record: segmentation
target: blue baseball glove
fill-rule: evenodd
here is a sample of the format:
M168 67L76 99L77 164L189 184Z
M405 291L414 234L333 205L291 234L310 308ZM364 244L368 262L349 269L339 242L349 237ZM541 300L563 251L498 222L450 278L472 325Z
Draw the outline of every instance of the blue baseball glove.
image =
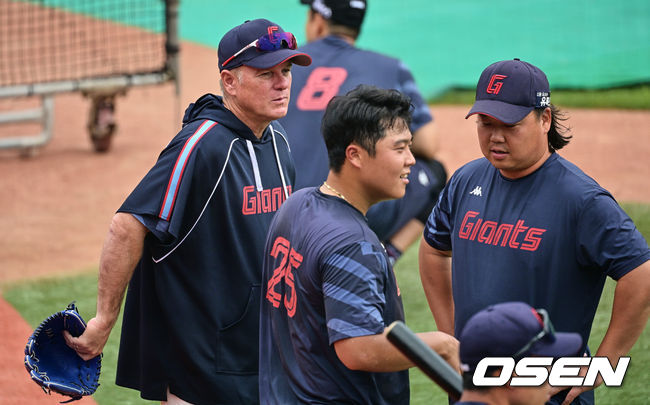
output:
M92 395L99 386L98 380L100 375L101 365L101 354L90 360L85 361L71 348L65 342L63 331L66 330L76 337L82 334L86 326L73 301L67 308L48 317L38 326L28 340L25 350L25 366L32 379L48 394L52 391L71 397L71 399L62 403L69 402L80 399L86 395Z

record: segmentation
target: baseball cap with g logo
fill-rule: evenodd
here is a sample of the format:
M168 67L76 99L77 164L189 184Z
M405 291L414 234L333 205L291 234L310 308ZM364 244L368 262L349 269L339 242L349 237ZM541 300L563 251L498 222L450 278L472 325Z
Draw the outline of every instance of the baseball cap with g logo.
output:
M293 34L286 32L278 25L266 19L246 20L243 24L233 28L224 35L219 44L218 48L219 70L232 69L244 65L259 69L267 69L289 60L298 65L307 66L311 64L311 57L307 54L296 50L297 43Z
M495 118L507 124L513 124L519 122L535 108L550 107L550 92L549 83L545 74L538 68L531 64L517 59L501 61L491 64L483 71L479 79L476 91L475 103L465 118L475 114L484 114Z

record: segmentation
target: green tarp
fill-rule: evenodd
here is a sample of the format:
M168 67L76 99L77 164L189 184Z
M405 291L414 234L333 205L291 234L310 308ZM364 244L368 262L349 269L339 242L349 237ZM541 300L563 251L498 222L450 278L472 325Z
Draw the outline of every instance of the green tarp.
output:
M483 68L492 62L516 57L539 66L546 72L553 88L605 88L650 82L650 0L548 0L543 2L523 0L409 0L369 0L367 17L358 45L401 58L412 70L425 96L430 97L450 87L474 87ZM304 24L308 8L295 0L272 1L266 0L180 0L180 32L182 38L216 48L221 37L227 30L247 19L268 18L295 34L300 43L304 43Z

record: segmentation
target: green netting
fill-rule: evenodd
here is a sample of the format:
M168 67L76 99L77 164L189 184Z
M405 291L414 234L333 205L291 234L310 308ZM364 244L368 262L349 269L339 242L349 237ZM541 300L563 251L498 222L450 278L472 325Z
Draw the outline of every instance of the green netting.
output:
M467 0L447 1L423 0L369 0L368 13L359 42L360 46L400 57L412 70L425 96L429 97L449 87L474 87L483 68L494 61L518 57L542 68L548 75L552 88L604 88L650 82L650 0L548 0L544 2L521 0ZM307 9L296 0L273 2L266 0L181 0L180 30L182 38L214 47L225 32L246 19L267 18L279 24L296 35L300 43L304 43L304 25Z

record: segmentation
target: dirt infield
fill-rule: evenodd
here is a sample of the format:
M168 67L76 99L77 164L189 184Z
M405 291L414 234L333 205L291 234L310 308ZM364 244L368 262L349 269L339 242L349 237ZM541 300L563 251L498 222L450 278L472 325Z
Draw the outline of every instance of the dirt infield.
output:
M78 94L57 95L55 102L55 128L53 140L34 157L25 159L12 149L0 152L0 287L17 280L84 271L96 267L105 234L114 211L155 161L159 152L177 131L183 109L203 93L217 91L215 50L184 42L181 54L182 88L177 102L172 85L131 89L125 97L118 98L116 113L119 127L110 153L94 154L85 130L89 101ZM650 134L650 112L587 110L571 109L569 122L574 138L561 154L578 165L607 189L620 201L650 202ZM49 400L27 377L22 362L21 349L32 330L7 303L0 300L0 404L42 404ZM451 173L466 161L480 156L473 119L463 120L468 107L434 106L433 110L441 136L440 158ZM0 127L0 137L8 135Z

